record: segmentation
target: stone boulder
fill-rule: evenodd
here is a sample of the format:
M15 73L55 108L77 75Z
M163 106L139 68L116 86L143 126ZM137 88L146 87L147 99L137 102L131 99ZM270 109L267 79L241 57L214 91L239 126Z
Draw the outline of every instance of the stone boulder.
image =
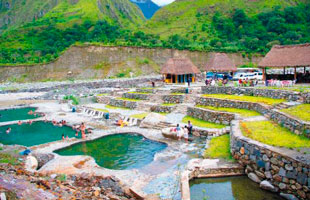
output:
M260 183L261 181L257 175L256 174L251 172L251 173L248 174L248 177L253 181L257 183Z
M280 193L280 196L284 198L284 199L291 200L297 200L299 199L295 196L291 194Z
M36 158L33 156L27 156L25 162L25 166L26 170L30 171L32 172L36 170L38 166L38 162Z
M150 113L150 114L146 116L144 120L141 122L140 127L143 128L153 128L153 127L158 125L160 122L164 122L166 120L166 116L156 113Z
M36 153L38 154L32 154L32 156L33 156L37 159L38 163L38 169L39 169L48 162L53 159L54 159L55 155L50 153L51 154L40 154Z
M269 181L265 180L260 183L260 188L271 191L272 192L278 192L278 188L274 187Z
M172 130L173 129L176 127L169 127L171 128L166 128L162 129L162 134L164 137L176 140L178 140L177 134L178 133ZM182 135L181 139L185 139L184 138ZM182 133L180 134L184 135Z

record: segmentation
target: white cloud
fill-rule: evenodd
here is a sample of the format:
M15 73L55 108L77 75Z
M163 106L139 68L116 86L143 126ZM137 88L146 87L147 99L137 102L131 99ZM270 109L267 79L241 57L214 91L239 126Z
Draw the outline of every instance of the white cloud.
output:
M163 6L171 3L175 1L176 0L152 0L153 2L160 6Z

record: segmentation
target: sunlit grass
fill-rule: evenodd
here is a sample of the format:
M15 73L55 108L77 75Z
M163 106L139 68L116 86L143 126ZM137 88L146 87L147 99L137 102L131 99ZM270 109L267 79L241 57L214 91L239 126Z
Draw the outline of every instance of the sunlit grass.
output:
M230 135L225 135L213 138L212 138L209 144L209 147L205 150L204 154L204 158L221 158L227 160L234 160L230 152Z
M202 96L205 97L215 98L224 99L235 100L244 101L256 103L261 103L265 104L270 105L278 104L287 101L284 99L274 99L266 97L250 96L240 96L236 95L218 94L207 94Z
M97 96L107 96L109 94L107 93L103 93L101 94L97 94Z
M129 108L123 107L118 107L110 105L106 105L105 108L110 109L120 109L131 110Z
M177 104L173 103L165 103L161 104L161 106L175 106Z
M302 104L300 105L294 106L286 109L280 110L283 112L288 114L305 121L310 121L310 104Z
M193 125L194 126L205 128L214 128L219 129L227 127L225 126L227 125L212 123L214 122L209 122L199 119L188 116L185 116L182 120L183 123L188 123L188 121L192 121L191 122Z
M250 122L241 122L240 124L243 135L257 141L270 145L274 146L291 148L306 147L310 147L310 139L306 137L301 135L297 135L291 132L287 129L275 123L273 123L269 121L252 121Z
M134 99L121 97L116 99L119 99L117 100L131 101L135 102L140 101L142 100L138 99Z
M283 90L293 91L302 93L306 92L310 92L310 86L301 86L285 87L280 87L270 86L268 87L257 87L260 89L268 89Z
M249 117L258 116L261 114L255 111L244 109L233 108L217 107L207 106L199 105L195 106L197 107L207 109L213 110L216 111L222 111L226 112L235 113L241 115L243 117Z
M142 119L146 117L149 113L139 113L141 114L136 114L129 116L132 118Z
M127 93L136 94L150 94L152 92L129 92Z

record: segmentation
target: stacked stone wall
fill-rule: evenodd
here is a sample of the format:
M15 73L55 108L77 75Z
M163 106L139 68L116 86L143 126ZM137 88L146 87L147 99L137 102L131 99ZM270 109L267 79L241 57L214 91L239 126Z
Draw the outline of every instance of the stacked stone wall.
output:
M308 137L310 137L310 123L306 122L284 113L270 106L258 103L249 102L223 99L211 98L207 98L201 97L196 100L196 104L199 105L218 107L234 108L252 110L257 112L268 117L272 120L278 123L278 124L287 128L291 131L298 135L303 134Z
M176 104L185 102L184 101L184 97L185 99L184 95L163 95L162 98L163 102L166 103L172 103Z
M203 86L202 89L202 93L205 94L226 94L239 95L256 96L260 96L267 97L275 99L285 99L289 101L295 101L310 102L310 98L309 100L310 94L308 93L301 93L293 91L284 90L276 89L259 89L251 87L217 87Z
M149 95L147 94L132 93L124 93L122 96L125 98L134 99L143 100L147 100L149 99Z
M111 99L109 105L119 107L123 107L131 109L135 109L137 106L137 102L131 101L122 100L118 99Z
M244 166L246 173L250 179L258 183L263 187L267 185L267 190L268 189L274 192L280 192L287 196L289 196L293 199L292 195L297 196L301 199L310 199L310 158L300 153L288 149L278 148L263 144L243 136L240 129L239 121L236 120L232 122L231 129L231 152L233 156L238 162Z
M213 122L213 123L229 125L231 121L235 119L235 114L228 113L224 112L220 112L204 109L192 107L188 107L187 111L187 115L192 117L200 119L206 121Z
M175 106L166 106L154 105L156 106L152 106L150 110L152 111L150 112L165 113L171 113L175 108Z

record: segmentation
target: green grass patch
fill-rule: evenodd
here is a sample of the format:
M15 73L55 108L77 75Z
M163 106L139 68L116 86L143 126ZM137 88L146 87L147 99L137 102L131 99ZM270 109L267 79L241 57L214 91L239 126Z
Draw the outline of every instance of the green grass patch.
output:
M304 136L294 134L287 129L275 123L268 121L255 121L251 122L241 122L240 124L243 135L252 139L269 145L281 147L292 148L306 147L310 147L310 139Z
M243 117L249 117L258 116L261 114L255 111L244 109L231 108L219 107L206 106L200 105L195 106L197 107L207 109L208 109L216 111L222 111L226 112L235 113L241 115Z
M219 129L227 127L225 126L227 125L212 123L213 122L209 122L199 119L188 116L185 116L182 120L183 123L188 123L188 121L192 121L191 122L194 126L206 128L215 128Z
M169 95L185 95L185 93L172 93Z
M16 165L20 163L19 162L17 158L9 154L1 153L0 154L0 163L7 163L12 165Z
M161 112L153 112L159 114L160 114L165 116L171 113Z
M285 109L281 110L283 112L293 116L300 119L304 121L310 121L310 104L303 104L295 106Z
M104 109L96 108L95 111L100 111L105 113L109 113L110 112L106 109Z
M101 94L97 94L97 96L107 96L109 94L107 93L103 93Z
M282 90L293 91L302 93L309 92L310 92L310 86L295 86L291 87L258 87L258 89L267 89Z
M68 95L70 96L66 96L62 99L67 100L72 100L73 105L78 105L80 103L80 99L79 98L72 95Z
M221 158L229 161L233 161L234 160L230 152L230 135L224 135L218 137L212 138L209 144L209 147L205 150L204 155L205 158Z
M131 110L129 108L123 107L118 107L110 105L106 105L105 108L110 109L120 109Z
M161 104L161 106L175 106L177 104L173 103L165 103Z
M287 101L284 99L274 99L266 97L250 96L240 96L236 95L218 94L205 94L207 95L203 95L203 97L215 98L224 99L233 100L244 101L256 103L261 103L269 105L273 105L281 103Z
M146 117L149 113L139 113L141 114L136 114L129 116L132 118L142 119Z
M140 101L142 100L138 99L134 99L121 97L116 99L119 99L117 100L131 101L135 102Z
M150 94L152 92L129 92L127 93L138 94Z

